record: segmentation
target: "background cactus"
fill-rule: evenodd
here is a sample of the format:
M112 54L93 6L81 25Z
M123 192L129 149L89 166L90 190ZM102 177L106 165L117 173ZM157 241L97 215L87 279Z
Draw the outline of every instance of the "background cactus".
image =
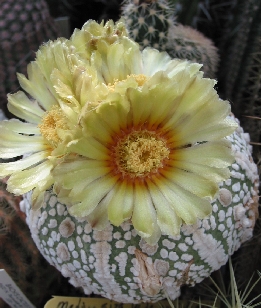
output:
M165 51L169 43L169 37L171 32L175 25L174 16L174 12L173 7L169 5L168 1L164 0L156 1L133 1L128 0L123 3L122 9L122 16L129 31L129 35L143 48L150 46L156 48L161 51Z
M219 58L216 48L212 42L202 34L196 30L192 28L175 22L175 4L170 4L170 1L163 0L159 1L139 1L125 0L122 9L122 16L129 31L129 35L143 48L149 46L159 49L161 51L165 51L174 58L186 59L195 62L203 64L203 69L206 77L214 78L217 68Z
M229 23L227 33L222 37L221 44L221 49L223 52L221 55L221 65L218 77L220 90L224 97L232 101L232 110L240 120L244 128L248 130L251 136L251 140L258 143L260 142L260 121L252 119L252 117L260 117L261 107L261 5L260 1L254 0L248 1L239 1L238 5L235 9L234 19ZM254 146L256 161L258 161L260 156L259 150L259 146ZM245 116L252 116L250 118Z
M260 116L261 112L261 15L261 2L258 0L238 0L222 1L218 3L214 0L201 1L197 0L192 1L188 0L168 0L174 6L177 22L193 27L202 33L213 41L219 52L220 60L217 76L218 82L218 91L224 99L229 99L232 103L232 109L234 113L240 120L242 125L250 134L251 140L254 144L254 157L256 162L260 162L260 134L261 128L259 119L253 119Z
M17 81L16 72L26 73L27 64L34 59L35 53L40 45L44 42L57 37L57 32L53 20L50 15L45 1L43 0L36 1L32 0L27 1L21 0L9 0L7 1L1 1L0 20L0 79L0 108L4 110L5 114L10 116L6 106L7 104L7 100L6 95L13 91L17 91L19 84Z

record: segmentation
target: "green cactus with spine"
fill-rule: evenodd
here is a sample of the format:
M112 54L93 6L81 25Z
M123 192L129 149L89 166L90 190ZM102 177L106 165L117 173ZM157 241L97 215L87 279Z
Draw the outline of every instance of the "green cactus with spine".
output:
M175 24L174 15L174 11L173 9L166 0L162 0L158 1L124 1L122 9L122 16L129 31L129 35L143 48L150 46L156 48L161 51L165 51L169 43L169 36L170 30L174 28Z
M159 49L161 51L165 51L174 58L186 59L195 62L203 64L203 70L206 77L214 78L216 73L219 60L219 57L216 48L212 42L202 34L193 28L176 23L175 19L176 9L175 5L166 0L154 1L134 1L128 0L123 2L122 11L122 17L126 24L130 37L140 44L142 48L149 46Z

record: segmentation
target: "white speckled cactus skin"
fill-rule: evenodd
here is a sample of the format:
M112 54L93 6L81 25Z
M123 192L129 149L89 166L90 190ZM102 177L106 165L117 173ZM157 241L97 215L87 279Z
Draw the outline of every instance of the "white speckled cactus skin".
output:
M212 201L213 209L211 216L190 226L182 225L181 234L175 237L163 235L156 246L149 246L138 236L130 223L126 222L119 227L110 226L105 231L95 231L84 219L78 220L68 214L67 207L59 202L52 191L47 191L45 197L46 203L40 210L32 211L30 205L30 194L27 194L22 202L20 207L27 213L27 222L31 230L32 236L37 246L45 258L61 272L74 287L82 287L85 294L95 293L114 300L125 303L153 302L165 298L167 293L170 298L174 299L180 295L180 287L185 284L192 285L200 282L227 262L229 256L233 254L240 246L244 242L251 238L257 214L258 175L256 165L252 162L249 143L249 135L244 133L240 126L228 139L232 142L232 147L236 161L231 167L231 178L221 184L217 199Z

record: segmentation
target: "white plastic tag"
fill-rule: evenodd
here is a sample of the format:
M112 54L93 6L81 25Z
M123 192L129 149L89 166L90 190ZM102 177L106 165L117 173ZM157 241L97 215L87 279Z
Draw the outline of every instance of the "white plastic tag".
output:
M4 269L0 269L0 297L12 308L36 308L32 304L25 296L17 286L10 276L7 273Z

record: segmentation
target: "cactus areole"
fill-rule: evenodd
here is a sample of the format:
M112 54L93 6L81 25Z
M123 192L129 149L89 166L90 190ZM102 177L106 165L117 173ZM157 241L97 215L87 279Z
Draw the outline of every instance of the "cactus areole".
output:
M8 176L7 189L17 195L25 194L20 208L25 212L32 236L38 248L49 263L55 266L76 287L82 287L85 294L98 294L122 303L154 302L169 296L172 300L179 296L182 284L194 285L222 266L240 245L251 237L257 214L258 177L256 166L252 160L248 137L230 112L229 102L220 99L214 89L215 81L204 77L199 64L173 58L150 47L140 51L138 44L129 38L122 22L101 24L89 21L68 40L61 38L41 46L34 61L28 66L28 78L20 74L19 81L25 92L20 91L9 96L9 110L24 121L15 119L0 122L0 158L19 158L14 161L0 164L0 177Z

